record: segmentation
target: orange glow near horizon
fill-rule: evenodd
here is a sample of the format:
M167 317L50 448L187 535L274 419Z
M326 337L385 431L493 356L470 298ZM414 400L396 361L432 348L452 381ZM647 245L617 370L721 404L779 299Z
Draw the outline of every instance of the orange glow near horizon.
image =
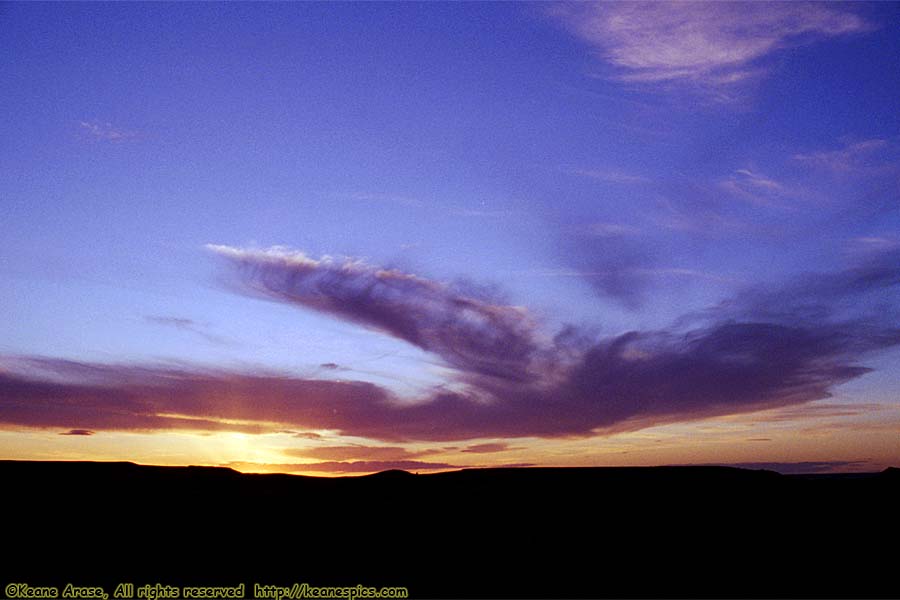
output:
M762 463L834 463L835 471L875 471L900 464L900 448L897 443L900 426L900 408L889 405L841 404L825 401L802 406L653 427L638 431L577 439L549 439L530 438L474 440L452 443L425 442L393 444L323 432L300 434L293 432L257 434L234 432L95 432L90 435L61 435L61 431L45 429L0 429L0 454L6 459L120 461L169 466L197 465L229 467L246 473L288 473L321 476L360 475L393 468L425 473L467 468L518 465L567 467L584 466L633 466Z

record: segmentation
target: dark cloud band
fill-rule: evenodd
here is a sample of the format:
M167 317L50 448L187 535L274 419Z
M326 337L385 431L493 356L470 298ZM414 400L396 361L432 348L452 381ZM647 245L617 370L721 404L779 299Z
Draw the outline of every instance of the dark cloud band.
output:
M794 288L745 294L688 330L634 332L588 341L569 330L546 343L524 311L468 297L443 285L397 272L273 251L220 251L235 263L243 283L276 300L303 306L381 330L436 354L455 367L462 387L401 400L390 391L373 383L308 379L279 374L89 364L62 360L10 358L0 364L0 422L10 425L96 431L181 429L260 432L290 429L319 429L384 441L441 441L489 438L584 436L670 422L800 404L828 397L833 387L869 372L858 360L870 353L900 344L900 332L891 309L863 319L846 314L847 301L896 287L900 264L881 257L867 265L806 280L803 293ZM353 447L323 449L320 458L355 459ZM393 447L379 458L397 460L413 457Z

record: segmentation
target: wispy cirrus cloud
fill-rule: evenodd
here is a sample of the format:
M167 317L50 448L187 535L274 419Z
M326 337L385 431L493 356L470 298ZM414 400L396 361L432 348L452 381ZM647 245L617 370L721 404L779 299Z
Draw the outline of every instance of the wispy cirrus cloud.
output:
M867 414L872 414L885 409L883 405L872 403L850 403L816 402L798 406L789 406L770 411L762 412L755 416L754 422L775 423L779 422L808 421L812 420L850 417Z
M615 77L621 80L649 84L688 82L710 90L728 88L765 74L767 70L763 59L779 50L828 38L853 34L870 30L873 26L842 5L820 3L740 2L566 2L552 5L547 11L596 51L598 57L611 66Z
M886 139L875 138L866 140L849 143L838 149L816 151L807 153L798 153L793 156L793 160L818 168L824 169L835 173L846 174L863 170L870 170L872 166L871 160L890 146Z
M79 124L82 133L92 139L113 143L122 142L134 139L138 137L138 132L125 129L115 126L111 123L97 120L80 121Z
M864 247L870 251L874 250L878 251L882 251L886 249L895 249L900 248L900 238L896 238L885 236L869 236L856 238L851 241Z
M792 189L785 184L759 172L748 169L738 169L718 182L719 187L735 197L756 206L785 208L789 207L786 202L799 196L798 192Z

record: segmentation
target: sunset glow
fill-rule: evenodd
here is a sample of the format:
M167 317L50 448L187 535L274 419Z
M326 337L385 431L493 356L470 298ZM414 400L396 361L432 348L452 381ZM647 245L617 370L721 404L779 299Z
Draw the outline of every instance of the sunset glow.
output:
M726 464L807 473L873 471L900 465L900 57L900 4L894 3L123 3L4 3L0 148L0 459L128 461L157 465L212 465L244 471L347 477L397 468L422 473L480 467Z

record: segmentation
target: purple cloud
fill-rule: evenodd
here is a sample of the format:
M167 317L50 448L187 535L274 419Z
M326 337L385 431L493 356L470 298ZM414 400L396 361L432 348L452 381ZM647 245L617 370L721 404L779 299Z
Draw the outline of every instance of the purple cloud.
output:
M533 338L535 325L523 310L482 299L447 285L391 269L380 269L356 260L312 259L302 253L276 247L265 250L247 250L220 245L206 247L227 259L240 271L242 288L245 292L319 311L378 330L440 356L448 364L468 373L519 381L531 378L530 367L537 348Z
M439 391L404 399L372 383L307 379L276 373L252 373L126 365L102 365L50 359L9 358L0 365L0 422L10 425L98 430L144 430L175 429L248 431L329 430L348 435L393 442L575 436L642 428L655 424L798 405L829 397L833 387L870 371L858 361L870 353L900 344L898 317L889 300L864 318L852 312L865 310L873 296L885 300L900 283L900 260L888 253L838 273L810 275L788 288L748 291L706 315L689 328L646 332L635 331L596 340L569 327L555 337L541 335L522 311L474 299L427 280L348 262L314 261L293 253L234 253L238 275L248 287L260 287L270 298L319 310L345 320L373 327L435 353L457 368L457 391ZM298 451L327 459L403 460L422 455L394 447L373 448L346 446ZM527 376L514 376L514 365L529 371ZM490 369L491 359L502 366Z

